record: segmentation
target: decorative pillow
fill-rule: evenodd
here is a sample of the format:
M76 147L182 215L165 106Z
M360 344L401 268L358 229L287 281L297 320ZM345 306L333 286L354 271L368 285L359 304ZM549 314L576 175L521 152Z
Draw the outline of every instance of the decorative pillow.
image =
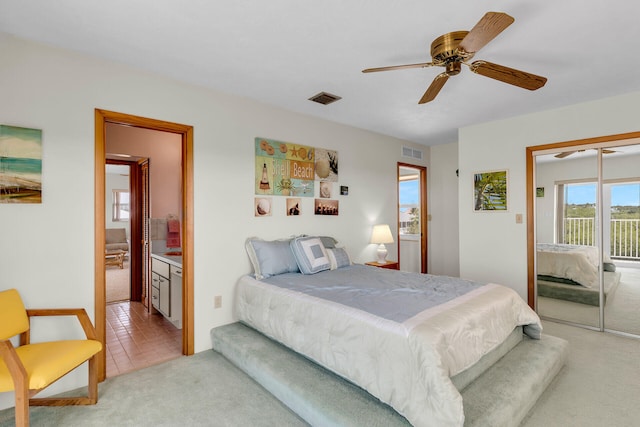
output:
M318 237L322 242L325 248L326 249L336 248L338 242L335 238L328 236L312 236L305 234L303 234L298 236L294 236L294 238L297 237Z
M291 250L290 243L290 239L267 241L256 238L247 238L245 246L251 262L253 266L256 279L261 279L280 274L294 272L300 272L295 258Z
M337 244L337 240L332 237L328 236L319 236L319 237L323 244L326 250L327 249L331 249L335 248Z
M330 269L330 262L325 248L320 237L299 237L293 239L290 244L291 248L300 271L304 274L314 274L321 271Z
M333 248L331 249L327 249L327 253L329 257L331 267L329 269L333 270L351 265L351 261L348 254L344 248Z

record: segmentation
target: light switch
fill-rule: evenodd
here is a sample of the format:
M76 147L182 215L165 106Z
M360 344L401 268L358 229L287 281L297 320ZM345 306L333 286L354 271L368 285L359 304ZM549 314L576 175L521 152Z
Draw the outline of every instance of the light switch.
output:
M523 214L516 214L516 224L522 224L523 222Z

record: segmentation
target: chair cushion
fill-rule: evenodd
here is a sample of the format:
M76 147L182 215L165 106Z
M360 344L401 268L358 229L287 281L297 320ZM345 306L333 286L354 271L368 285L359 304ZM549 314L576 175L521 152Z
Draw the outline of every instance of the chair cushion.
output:
M105 245L105 250L108 251L114 251L119 250L123 251L128 252L129 248L129 247L128 243L109 243Z
M21 346L15 349L29 377L29 389L36 390L44 388L89 359L102 349L102 344L95 340L67 340L62 341L38 343ZM0 392L10 391L14 390L13 380L4 361L0 359Z

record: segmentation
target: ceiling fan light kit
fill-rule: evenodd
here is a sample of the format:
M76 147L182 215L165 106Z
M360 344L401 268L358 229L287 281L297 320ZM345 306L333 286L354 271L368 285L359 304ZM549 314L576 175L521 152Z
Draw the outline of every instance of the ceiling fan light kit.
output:
M419 104L430 102L436 97L448 79L460 73L463 64L469 67L472 72L487 77L509 84L530 90L536 90L544 86L547 80L545 77L540 76L515 69L481 60L470 63L469 62L477 52L514 22L514 18L504 13L498 12L488 12L481 19L470 31L457 31L448 33L438 37L431 44L431 62L364 69L363 73L438 66L444 67L445 71L437 75L420 100Z

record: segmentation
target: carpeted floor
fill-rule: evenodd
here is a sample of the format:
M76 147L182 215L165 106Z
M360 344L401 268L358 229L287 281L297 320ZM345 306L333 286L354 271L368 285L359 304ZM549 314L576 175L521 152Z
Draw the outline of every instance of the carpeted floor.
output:
M182 357L166 363L108 379L99 385L99 402L94 406L30 407L31 427L104 427L119 426L123 427L180 426L236 426L240 427L307 426L304 422L275 398L218 353L208 350L189 357ZM0 411L0 427L9 427L14 425L13 409Z
M605 325L607 329L640 335L640 269L632 268L617 268L621 274L620 282L614 292L610 294L605 305ZM599 307L550 298L538 297L538 311L541 316L572 322L589 326L599 327Z
M256 383L216 352L208 350L189 357L184 357L159 365L109 379L99 385L100 399L97 405L85 407L31 407L31 426L142 426L302 426L307 425ZM569 426L592 427L624 427L636 425L640 417L640 406L636 403L640 392L640 340L587 330L547 321L543 321L545 333L569 340L570 352L567 364L543 394L521 425L523 427L559 427ZM13 408L0 411L0 427L13 427Z
M598 332L543 320L544 333L566 339L569 343L570 354L566 365L535 405L522 423L520 427L563 427L567 426L584 427L625 427L638 426L640 418L640 406L637 401L640 394L640 340L618 336L614 334Z
M130 277L129 260L124 260L124 269L121 269L117 266L106 266L106 302L108 303L117 301L130 300Z

